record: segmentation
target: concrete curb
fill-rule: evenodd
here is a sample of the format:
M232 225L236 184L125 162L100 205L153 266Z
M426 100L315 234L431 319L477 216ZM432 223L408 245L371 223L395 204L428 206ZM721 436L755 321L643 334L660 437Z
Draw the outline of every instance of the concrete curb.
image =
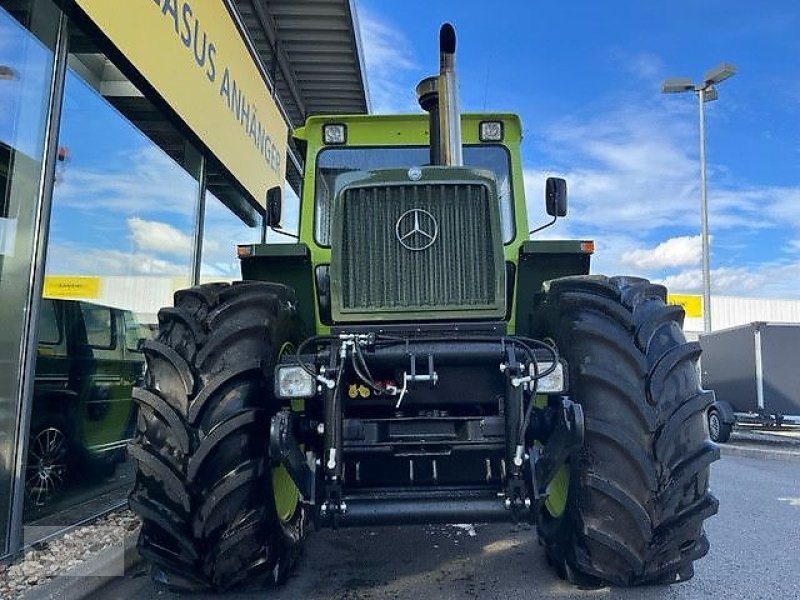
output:
M22 596L23 600L82 600L109 583L111 578L123 576L139 563L141 559L136 548L139 530L137 529L124 537L123 544L101 551L97 555L44 584L29 589Z
M735 456L761 459L793 461L800 461L800 451L774 448L754 447L727 443L719 444L719 446L722 456Z

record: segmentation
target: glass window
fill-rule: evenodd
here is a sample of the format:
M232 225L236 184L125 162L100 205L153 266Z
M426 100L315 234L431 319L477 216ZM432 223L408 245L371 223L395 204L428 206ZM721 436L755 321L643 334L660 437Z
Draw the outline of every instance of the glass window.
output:
M32 448L44 430L57 428L65 438L68 451L65 470L52 480L37 480L40 472L46 479L53 471L40 468L28 481L25 514L26 525L68 525L124 500L130 491L133 471L124 449L136 426L136 408L130 397L133 382L141 380L144 369L144 354L130 351L139 342L134 322L156 330L158 309L172 304L173 292L191 284L201 154L104 52L94 33L70 24L68 66L62 111L45 271L51 290L65 290L62 304L66 355L57 357L41 355L36 365L37 383L29 432ZM39 458L29 455L29 464L38 464Z
M341 174L354 171L390 168L401 168L428 164L430 159L430 151L428 147L356 147L328 148L318 153L315 177L315 238L320 245L326 246L330 245L330 230L332 221L331 204L336 177ZM501 221L501 226L504 244L511 242L514 237L514 216L510 164L508 150L502 146L483 144L463 147L464 164L469 167L485 169L494 173L496 179Z
M141 341L151 339L150 331L140 324L135 317L130 311L124 311L125 338L127 351L141 352Z
M258 243L261 238L261 215L254 217L250 224L246 223L217 197L210 191L206 191L206 198L201 271L201 281L229 281L241 279L241 273L240 262L236 254L236 244Z
M20 379L23 345L29 337L24 325L31 304L30 283L34 252L34 234L38 228L39 186L42 170L54 57L53 51L59 26L59 12L51 2L17 0L13 2L2 0L0 4L0 324L0 462L0 557L8 550L8 526L18 443L16 433L20 411Z
M241 265L236 253L236 245L258 243L261 239L263 217L239 193L234 191L230 185L214 177L205 194L205 210L201 272L201 282L220 281L231 281L241 279ZM300 199L288 182L285 182L282 199L282 208L281 231L267 230L266 243L293 243L297 240L287 233L297 235L299 228Z
M81 302L80 306L85 328L87 344L91 347L105 349L111 349L114 345L114 322L111 309L107 307L93 305Z
M40 310L39 335L39 343L54 345L60 343L60 336L54 300L43 299Z

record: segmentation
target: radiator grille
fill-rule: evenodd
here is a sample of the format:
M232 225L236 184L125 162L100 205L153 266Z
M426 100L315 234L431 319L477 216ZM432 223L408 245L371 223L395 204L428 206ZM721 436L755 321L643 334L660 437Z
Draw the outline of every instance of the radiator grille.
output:
M341 305L344 312L385 311L425 311L490 308L497 306L497 277L489 190L485 185L469 183L419 183L414 184L351 188L343 190L341 198L342 222L341 257ZM431 234L430 218L414 209L425 211L436 220L436 240L428 247L417 252L404 247L398 239L398 229L401 236L413 229L415 212L420 216L420 226ZM406 241L413 246L425 245L425 238L413 233Z

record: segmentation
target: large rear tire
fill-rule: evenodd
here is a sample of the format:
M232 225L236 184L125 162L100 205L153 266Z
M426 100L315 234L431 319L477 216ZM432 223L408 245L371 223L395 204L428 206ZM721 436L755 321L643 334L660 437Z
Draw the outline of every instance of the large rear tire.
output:
M274 486L294 485L270 464L268 454L269 418L280 407L272 397L272 370L278 355L297 341L299 332L294 292L283 285L257 282L244 282L232 284L210 284L175 292L175 307L160 310L158 339L144 345L148 369L144 388L134 388L133 397L139 407L137 430L129 450L136 463L136 481L129 502L143 522L139 543L139 551L151 564L154 579L178 590L225 589L256 574L272 574L277 581L285 576L298 553L307 522L300 502L288 507L286 490Z
M589 276L552 280L541 308L543 334L551 338L569 364L571 398L582 405L585 417L585 444L568 461L569 487L565 498L542 509L537 518L539 536L545 547L548 561L561 575L579 583L608 583L618 585L672 583L693 577L693 561L705 555L709 546L703 527L704 520L717 512L718 501L709 493L709 464L719 457L717 446L709 442L705 414L714 397L700 388L695 364L700 353L699 344L686 342L682 329L684 313L680 307L666 305L666 289L640 278Z

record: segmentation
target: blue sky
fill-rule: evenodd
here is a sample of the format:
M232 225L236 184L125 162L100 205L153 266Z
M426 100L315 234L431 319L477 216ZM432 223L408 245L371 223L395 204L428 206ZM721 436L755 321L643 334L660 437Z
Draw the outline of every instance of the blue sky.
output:
M707 105L713 280L715 293L800 298L800 35L800 5L794 0L762 2L703 0L661 2L619 1L507 2L503 3L357 0L373 110L380 112L417 112L414 84L437 69L438 25L450 19L458 30L462 110L504 110L520 113L524 125L523 162L531 226L543 223L543 183L548 174L567 177L570 189L570 216L540 236L596 239L595 272L639 274L664 282L675 292L697 292L701 285L700 267L697 106L693 95L665 96L658 91L664 77L698 77L721 61L735 63L739 74L720 86L720 100ZM143 274L185 274L191 255L191 232L196 183L77 77L69 75L60 144L70 149L70 160L60 164L54 200L48 271L52 273ZM244 241L257 238L214 200L208 207L204 273L235 276L237 266L229 240ZM8 18L1 19L0 64L42 64L38 44L11 43L25 33ZM38 117L37 103L23 99L20 81L5 81L12 94L0 94L0 134L10 128L1 115ZM29 132L16 142L20 148L39 139Z
M800 35L800 5L794 0L759 2L704 0L662 2L577 0L566 2L442 2L357 0L373 109L379 112L416 111L413 84L437 69L438 26L445 20L453 21L459 36L458 60L462 111L509 110L520 114L524 127L523 154L531 225L543 221L543 180L549 174L566 176L570 187L570 216L545 234L549 237L590 237L596 240L595 272L643 274L668 284L675 292L700 290L698 121L695 95L660 95L660 81L670 76L696 79L721 62L735 63L739 73L719 86L720 101L706 104L712 273L715 293L800 298Z

